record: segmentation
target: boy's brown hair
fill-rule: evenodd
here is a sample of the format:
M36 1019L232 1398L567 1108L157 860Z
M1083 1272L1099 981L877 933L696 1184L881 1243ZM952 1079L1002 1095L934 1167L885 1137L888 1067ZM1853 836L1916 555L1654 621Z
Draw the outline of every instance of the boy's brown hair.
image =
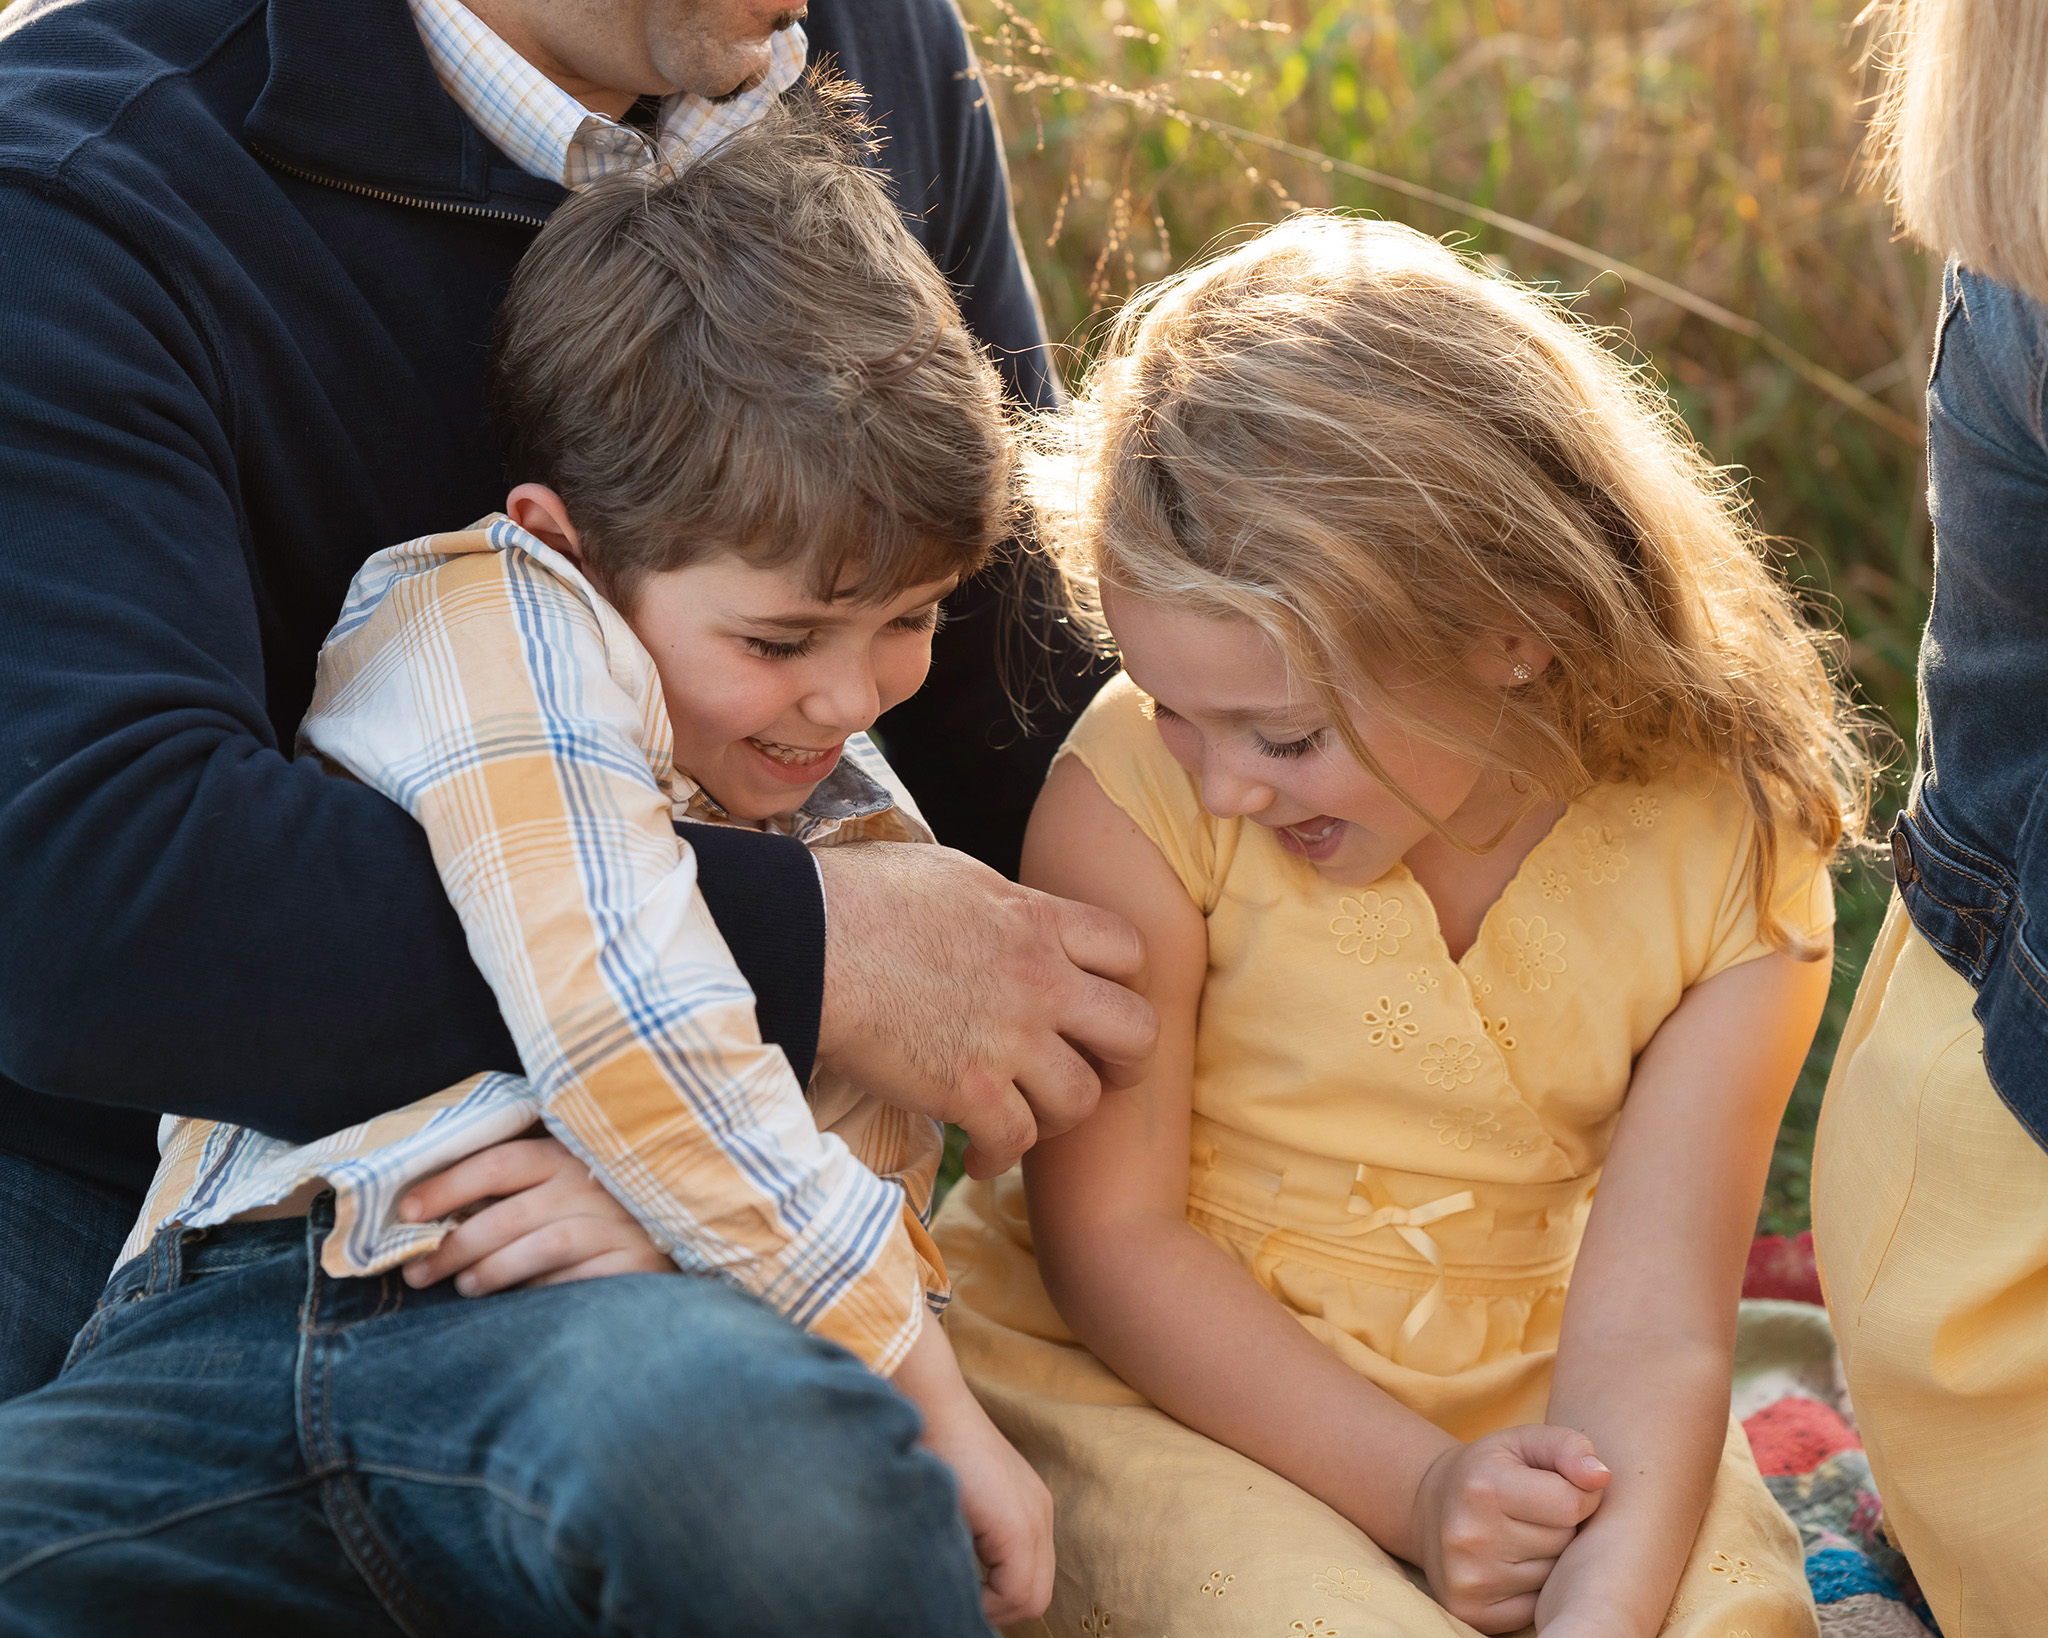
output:
M966 331L951 293L862 157L873 150L854 86L813 72L760 121L689 164L604 178L563 203L522 260L498 317L489 368L490 406L509 477L555 488L576 526L592 577L611 600L628 609L645 577L727 550L763 567L800 562L811 595L875 600L981 567L1010 522L1012 449L997 376Z

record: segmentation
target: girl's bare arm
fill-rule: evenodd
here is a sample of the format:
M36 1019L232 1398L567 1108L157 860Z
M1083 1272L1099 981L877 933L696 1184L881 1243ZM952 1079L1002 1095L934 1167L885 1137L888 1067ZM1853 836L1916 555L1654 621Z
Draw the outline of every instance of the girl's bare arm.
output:
M1826 1000L1832 963L1772 954L1730 968L1690 991L1641 1054L1609 1155L1567 1300L1548 1418L1588 1433L1615 1474L1604 1503L1561 1557L1539 1601L1538 1625L1561 1638L1647 1638L1659 1630L1705 1511L1727 1428L1737 1296L1778 1124Z
M1523 1566L1514 1592L1484 1581L1487 1560L1538 1558L1543 1530L1494 1520L1490 1542L1446 1552L1444 1518L1471 1496L1536 1497L1535 1512L1555 1505L1565 1531L1594 1504L1575 1487L1531 1462L1514 1440L1465 1447L1351 1371L1234 1261L1187 1222L1191 1075L1196 1018L1207 963L1206 922L1155 846L1105 794L1079 758L1057 763L1033 816L1024 851L1023 879L1035 888L1117 910L1140 926L1150 955L1144 992L1160 1014L1160 1039L1152 1073L1138 1085L1105 1093L1095 1114L1075 1130L1038 1144L1024 1159L1034 1243L1049 1291L1073 1332L1120 1375L1174 1417L1245 1454L1325 1501L1387 1549L1429 1569L1448 1605L1484 1630L1510 1630L1529 1621L1542 1572ZM1527 1546L1502 1554L1503 1532Z

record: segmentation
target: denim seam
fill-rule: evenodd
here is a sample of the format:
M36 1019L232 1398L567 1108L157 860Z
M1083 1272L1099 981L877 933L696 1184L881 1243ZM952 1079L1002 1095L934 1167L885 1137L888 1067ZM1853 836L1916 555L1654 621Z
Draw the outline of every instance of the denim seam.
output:
M2009 873L1993 859L1954 837L1931 816L1922 811L1912 815L1910 828L1918 834L1919 840L1941 859L1944 865L1962 875L1974 877L2004 900L2011 896L2011 879Z
M1976 935L1977 951L1967 951L1950 942L1939 933L1921 925L1919 918L1914 918L1915 929L1930 942L1974 971L1981 965L1987 941L1984 930L1978 926L1972 913L1953 904L1925 888L1924 881L1916 884L1929 899L1955 914Z
M2024 950L2017 926L2007 948L2007 963L2038 1002L2048 1007L2048 990L2029 973L2028 968L2033 968L2037 973L2040 969L2030 953ZM2024 965L2021 960L2023 954L2026 958Z
M547 1550L550 1558L573 1569L586 1572L599 1572L605 1567L603 1561L583 1558L556 1545L551 1535L556 1518L552 1508L511 1491L500 1482L487 1476L446 1474L389 1464L364 1462L353 1464L353 1472L400 1482L480 1491L510 1510L548 1529L550 1534Z
M308 1270L306 1293L300 1317L297 1399L301 1453L308 1466L321 1474L322 1508L339 1547L373 1596L407 1638L426 1638L432 1624L430 1612L377 1533L333 1437L331 1344L320 1322L323 1276L320 1259L324 1234L309 1214L307 1238Z
M293 1479L182 1508L144 1524L106 1528L40 1548L0 1570L0 1585L33 1568L76 1550L114 1540L137 1539L215 1511L289 1493L320 1481L318 1475L303 1475Z

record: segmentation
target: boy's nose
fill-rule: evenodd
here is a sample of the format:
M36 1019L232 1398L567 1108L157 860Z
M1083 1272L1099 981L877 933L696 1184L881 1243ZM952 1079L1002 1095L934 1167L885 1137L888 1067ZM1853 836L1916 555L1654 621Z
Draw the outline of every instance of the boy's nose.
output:
M806 713L822 725L848 733L860 731L871 725L880 713L879 693L870 666L858 665L836 669L822 680L806 702Z

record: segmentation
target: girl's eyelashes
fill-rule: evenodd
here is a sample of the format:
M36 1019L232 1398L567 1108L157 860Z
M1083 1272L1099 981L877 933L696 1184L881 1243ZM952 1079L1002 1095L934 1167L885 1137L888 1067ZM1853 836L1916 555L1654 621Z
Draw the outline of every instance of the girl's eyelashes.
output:
M1262 755L1279 758L1298 758L1320 748L1326 737L1327 729L1318 729L1291 741L1279 742L1268 741L1263 735L1254 733L1254 738L1257 750Z
M1254 731L1252 736L1255 748L1260 755L1286 759L1297 758L1321 748L1327 738L1327 729L1319 728L1293 740L1282 742L1273 741ZM1147 696L1147 712L1155 722L1179 723L1185 720L1164 704Z
M815 634L791 642L777 642L748 635L742 639L749 651L761 658L781 660L801 658L811 653L815 645Z

